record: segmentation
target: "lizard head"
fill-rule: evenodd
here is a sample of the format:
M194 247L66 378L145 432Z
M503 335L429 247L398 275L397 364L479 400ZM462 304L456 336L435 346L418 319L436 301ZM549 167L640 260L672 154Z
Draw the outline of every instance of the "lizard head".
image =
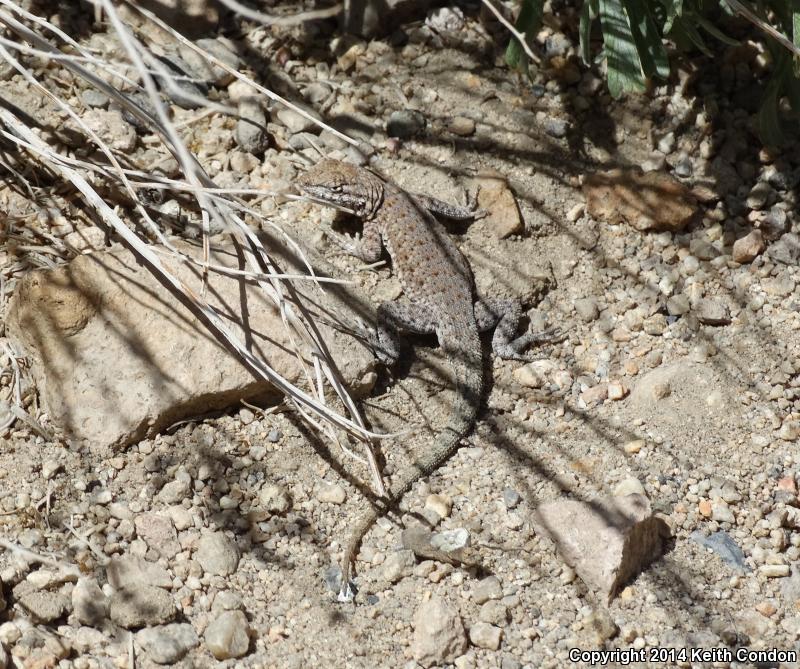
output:
M361 217L369 216L375 212L383 200L383 182L374 172L349 163L332 159L323 159L299 177L296 183L299 189L308 195L320 201L349 209Z

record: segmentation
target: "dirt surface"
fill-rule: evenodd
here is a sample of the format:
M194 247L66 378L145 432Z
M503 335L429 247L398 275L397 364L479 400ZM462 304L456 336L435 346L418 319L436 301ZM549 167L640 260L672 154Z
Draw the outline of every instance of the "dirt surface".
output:
M577 64L574 27L551 16L538 40L546 61L531 83L508 71L475 12L443 31L418 22L390 40L343 42L326 25L273 32L256 26L234 36L244 72L318 108L324 119L377 149L376 167L406 188L458 203L482 175L502 174L515 196L525 228L505 237L486 220L450 227L473 268L480 293L524 299L530 328L560 327L568 338L541 350L544 364L488 360L485 404L474 432L449 462L402 499L401 517L432 522L436 530L467 529L480 569L405 558L398 519L381 519L365 538L357 564L356 603L337 603L334 572L350 529L366 508L369 472L320 439L293 411L241 408L193 419L119 452L47 438L20 419L0 434L0 538L16 547L0 553L0 641L9 666L130 667L130 643L139 667L152 667L158 654L146 632L167 623L170 639L188 639L167 664L186 667L560 667L573 666L570 649L632 649L655 661L640 665L713 666L682 658L675 649L698 648L717 653L722 666L751 666L725 657L739 648L800 650L800 513L797 486L800 469L800 298L795 200L800 167L797 145L767 152L756 139L750 98L764 86L754 49L720 47L718 63L678 59L675 77L638 98L612 102L598 73ZM642 492L673 531L664 553L609 602L599 600L533 529L530 514L542 502ZM299 129L273 106L269 115L270 147L258 158L236 146L234 118L173 107L173 119L204 166L222 187L286 188L305 163L319 156L305 137L311 133L323 151L359 157L328 131ZM410 337L407 354L395 369L380 371L374 393L362 406L373 429L405 434L380 445L386 478L409 465L444 424L453 398L443 357L431 339ZM62 241L94 224L56 179L40 183L31 199L9 175L0 195L6 219L0 250L1 307L24 272L75 256ZM697 194L697 216L683 231L640 231L632 224L589 219L580 185L587 174L628 166L670 172ZM363 289L373 304L400 296L389 266L366 269L324 238L330 224L352 231L351 223L313 204L266 198L254 205ZM108 559L136 556L162 567L161 577L136 575L127 585L169 593L163 606L153 597L151 619L130 622L123 587L112 587ZM29 83L17 75L0 83L0 95L41 122L56 149L85 155L58 134L65 118ZM426 127L407 139L388 138L385 128L393 112L419 110ZM106 26L67 15L85 29L80 39L109 55L118 46ZM127 156L142 167L172 160L141 132ZM744 265L732 260L733 243L758 228L767 248ZM28 57L39 78L68 98L63 71ZM36 393L20 375L25 409L50 431L58 428L37 410ZM13 366L5 348L0 350L2 398L12 400ZM432 639L424 632L448 614L457 621ZM84 114L84 82L76 80L73 104ZM111 609L88 615L83 593ZM160 206L166 218L180 206L168 196ZM237 659L217 660L211 651L220 647ZM78 565L78 574L58 575L65 565ZM214 94L227 100L231 89L222 85ZM450 647L444 633L462 635Z

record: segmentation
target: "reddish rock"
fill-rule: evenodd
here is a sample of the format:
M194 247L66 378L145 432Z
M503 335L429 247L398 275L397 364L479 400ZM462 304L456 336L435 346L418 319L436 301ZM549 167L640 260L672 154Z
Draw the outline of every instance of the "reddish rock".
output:
M638 230L680 231L688 225L697 212L697 200L688 188L665 172L653 172L643 173L637 169L616 170L586 176L583 185L587 213L596 220L614 224L626 222Z
M739 239L733 244L732 255L733 259L739 263L746 263L750 262L758 256L765 249L765 244L763 236L760 230L753 230L747 235Z

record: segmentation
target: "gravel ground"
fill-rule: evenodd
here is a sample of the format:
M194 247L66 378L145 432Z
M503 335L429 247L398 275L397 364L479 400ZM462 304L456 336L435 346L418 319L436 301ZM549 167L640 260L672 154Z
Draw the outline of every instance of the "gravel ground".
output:
M318 109L333 125L376 147L380 168L406 188L456 202L478 181L504 176L516 202L503 214L452 229L474 269L480 292L526 299L531 329L559 326L569 335L534 364L488 361L486 400L476 429L449 463L403 498L400 515L425 517L437 530L467 530L480 570L417 558L402 546L400 524L383 518L365 538L357 565L357 603L335 602L335 570L349 529L367 506L358 485L369 473L316 439L293 412L244 408L195 419L120 451L48 439L20 420L0 434L0 537L17 548L0 552L0 666L71 668L170 665L189 667L571 667L570 649L636 650L659 666L751 666L723 653L741 648L800 651L800 452L800 269L800 228L795 205L800 159L796 143L779 151L762 149L754 130L754 107L767 67L752 43L721 48L715 63L680 61L674 79L637 98L612 102L598 72L577 65L575 35L551 15L538 39L546 60L531 85L506 70L484 25L451 11L377 42L347 41L321 28L247 31L234 46L269 60L242 59L236 67ZM532 511L546 501L642 493L673 532L663 554L608 603L595 595L532 527ZM226 116L172 107L187 142L220 186L287 188L317 147L357 160L360 155L337 138L276 105L266 111L269 145ZM387 477L407 466L444 424L452 395L436 343L421 337L396 369L382 370L364 411L376 429L413 432L382 447ZM67 260L93 223L58 184L41 184L35 202L8 183L0 191L13 234L0 237L1 308L24 271ZM587 176L628 166L670 175L688 187L677 194L698 211L691 221L655 230L637 220L602 220L591 213ZM257 205L359 285L375 304L401 293L388 267L365 269L324 239L334 213L305 202L279 202L269 197ZM171 173L170 157L81 82L54 78L55 69L29 57L39 76L80 108L134 164ZM0 82L0 95L51 127L46 136L60 149L76 151L53 104L17 75ZM112 34L67 15L85 28L80 38L107 56L119 49ZM216 82L213 94L241 105L238 84ZM705 662L676 655L681 647L719 653ZM22 385L25 408L40 419L35 389ZM607 208L644 207L614 194ZM157 204L165 217L180 210L177 200ZM5 372L0 388L8 399L12 375ZM57 250L49 254L30 249L46 242ZM0 368L12 364L0 349Z

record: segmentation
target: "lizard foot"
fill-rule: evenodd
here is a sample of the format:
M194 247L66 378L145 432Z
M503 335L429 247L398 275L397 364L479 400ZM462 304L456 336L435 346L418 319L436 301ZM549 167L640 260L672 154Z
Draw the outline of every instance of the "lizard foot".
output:
M557 328L552 328L539 332L528 332L513 340L496 346L494 352L501 358L529 362L541 359L546 357L545 355L527 354L522 352L528 347L532 345L540 345L544 343L557 343L565 340L567 335Z
M361 244L361 235L356 233L352 236L336 232L332 230L326 230L325 234L331 242L346 254L358 257L360 252Z
M362 341L365 346L369 348L380 363L388 367L393 366L397 361L399 354L397 347L391 339L374 328L366 326L359 320L358 325L350 326L349 333L354 337Z
M473 194L466 190L466 208L471 212L473 221L480 220L488 215L488 211L478 208L478 199L480 191L480 186L477 186Z

